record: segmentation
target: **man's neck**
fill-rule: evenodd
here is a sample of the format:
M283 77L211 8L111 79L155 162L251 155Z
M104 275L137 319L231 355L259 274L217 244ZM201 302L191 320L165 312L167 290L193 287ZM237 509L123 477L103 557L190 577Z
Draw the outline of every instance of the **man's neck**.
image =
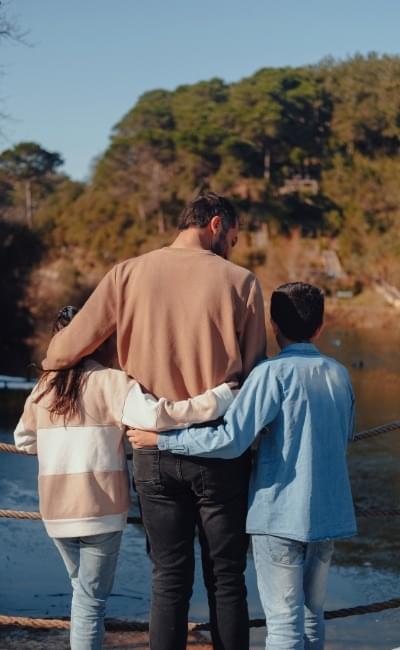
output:
M203 228L189 228L180 232L170 247L173 248L181 248L205 250L211 250L211 241L208 232Z

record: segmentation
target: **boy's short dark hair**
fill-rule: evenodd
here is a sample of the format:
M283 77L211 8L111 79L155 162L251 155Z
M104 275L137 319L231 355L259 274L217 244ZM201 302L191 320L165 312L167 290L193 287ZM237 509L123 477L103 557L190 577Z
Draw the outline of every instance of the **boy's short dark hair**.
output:
M184 230L190 227L194 227L201 228L207 226L214 216L219 215L221 219L223 231L227 232L230 228L235 227L238 223L238 217L234 207L228 199L213 192L208 192L201 194L188 204L181 213L178 225L179 230Z
M277 325L284 336L288 339L298 342L310 340L322 324L324 311L324 295L321 289L313 285L300 282L294 282L281 285L273 292L271 297L270 314L272 319Z

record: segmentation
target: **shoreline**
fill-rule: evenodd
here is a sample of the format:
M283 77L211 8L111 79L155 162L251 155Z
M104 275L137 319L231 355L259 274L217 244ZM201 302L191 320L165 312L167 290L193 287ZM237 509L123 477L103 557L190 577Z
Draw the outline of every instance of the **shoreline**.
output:
M392 327L394 331L398 326L398 322L400 315L400 310L389 304L380 296L371 290L363 292L360 296L347 300L338 298L327 297L325 307L325 329L340 327L345 327L355 330L371 330L377 328L388 327Z
M23 629L12 626L5 626L0 629L0 650L67 650L70 648L69 639L69 630L63 630ZM148 650L149 646L149 638L147 633L137 632L106 632L103 644L103 647L112 650ZM190 633L188 637L187 650L212 650L212 646L208 643L206 638L201 633Z

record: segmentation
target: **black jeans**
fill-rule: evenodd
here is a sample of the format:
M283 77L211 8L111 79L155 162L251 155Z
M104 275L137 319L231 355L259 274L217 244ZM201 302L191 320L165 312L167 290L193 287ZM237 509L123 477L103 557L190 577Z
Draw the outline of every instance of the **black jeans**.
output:
M188 612L194 577L194 537L197 524L202 556L203 574L208 596L212 639L215 650L247 650L249 646L248 615L244 574L248 541L245 531L250 463L250 452L235 460L210 459L182 456L154 449L133 451L134 478L141 504L143 521L150 544L150 553L153 564L153 574L150 625L150 650L186 650Z

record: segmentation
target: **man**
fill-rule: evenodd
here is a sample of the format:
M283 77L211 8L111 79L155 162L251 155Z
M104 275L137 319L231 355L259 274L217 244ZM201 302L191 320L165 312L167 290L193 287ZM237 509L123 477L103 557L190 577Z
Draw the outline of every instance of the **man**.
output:
M145 391L179 401L224 382L241 383L266 352L264 307L261 289L253 274L229 262L228 258L238 239L238 219L232 204L225 198L210 192L195 198L183 211L179 226L180 232L172 245L118 264L107 274L69 326L53 338L42 366L46 369L71 366L94 350L116 330L119 365L140 383ZM186 646L188 610L194 575L194 531L198 525L204 577L209 601L212 638L215 650L246 650L248 646L248 618L244 578L247 544L245 529L249 466L248 453L235 460L203 459L180 457L155 449L134 451L133 460L135 481L141 504L144 524L149 539L153 569L150 640L152 650L184 650Z

